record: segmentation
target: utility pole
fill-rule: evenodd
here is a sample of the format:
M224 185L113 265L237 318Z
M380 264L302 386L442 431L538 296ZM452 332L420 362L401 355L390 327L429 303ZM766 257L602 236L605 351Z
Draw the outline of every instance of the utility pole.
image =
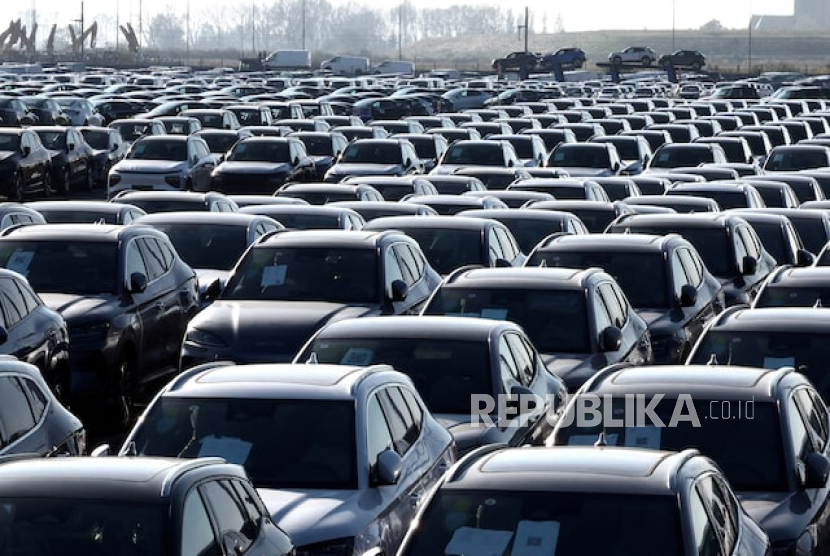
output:
M402 52L402 37L403 27L402 23L403 19L402 14L403 16L403 3L400 3L398 10L398 59L401 60L403 59Z
M305 50L306 48L306 0L302 0L302 49Z
M115 56L116 64L118 61L118 55L120 40L120 0L116 0L116 30L115 28L116 36L116 47Z
M672 0L672 52L675 52L676 49L675 44L676 16L675 7L676 0Z
M138 50L140 53L142 48L143 32L143 0L139 0L139 25L138 46Z
M187 0L186 7L186 53L187 65L190 66L190 0Z
M749 0L749 13L748 36L748 75L751 76L752 74L752 29L753 23L752 4L752 0Z
M518 25L517 28L524 31L524 51L528 53L528 38L529 16L529 11L528 7L525 7L525 16L523 25Z
M251 7L251 26L252 48L252 57L256 56L256 50L255 27L255 2L256 1L252 0Z
M85 61L85 41L83 37L84 31L84 1L82 0L81 1L80 27L79 37L81 37L81 43L80 47L81 57L81 61Z

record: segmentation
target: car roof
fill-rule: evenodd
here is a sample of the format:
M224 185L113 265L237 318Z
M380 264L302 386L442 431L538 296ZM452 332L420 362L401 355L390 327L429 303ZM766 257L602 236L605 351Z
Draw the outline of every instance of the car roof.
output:
M523 289L532 287L537 289L564 290L571 290L578 291L583 289L590 278L595 275L601 275L608 276L600 269L578 269L554 267L512 267L508 268L484 268L460 269L452 273L441 287L447 288L460 287L478 287L504 289Z
M610 249L622 251L644 251L660 253L671 243L683 242L681 236L674 234L661 235L643 234L607 233L603 234L588 234L562 235L539 247L539 252L550 250Z
M558 446L553 448L537 447L527 447L503 449L486 454L466 465L459 465L452 471L442 488L466 490L473 489L519 491L566 491L575 492L653 494L673 494L675 477L681 465L699 452L691 450L678 453L630 448L567 446Z
M468 230L481 230L493 224L493 220L482 218L457 218L454 216L436 215L438 216L427 215L423 216L397 216L376 218L365 225L364 229L370 230L391 229L401 228L404 229L422 228ZM419 195L418 199L423 198Z
M581 392L599 395L608 394L615 396L624 396L628 394L651 396L661 394L668 399L673 399L683 395L705 399L709 398L721 400L738 399L756 399L760 401L769 400L775 397L779 384L785 376L794 372L793 368L770 369L729 365L686 365L634 366L623 365L608 367L590 379Z
M687 227L712 228L723 227L733 219L739 218L737 216L720 213L695 213L693 214L638 214L625 216L625 219L614 225L616 227L637 227L664 226L670 228L682 226Z
M328 324L319 332L319 338L422 338L429 339L481 341L488 338L495 330L508 329L515 330L519 326L509 321L450 316L377 316L345 319Z
M789 287L800 287L811 288L809 287L824 288L830 284L830 266L815 266L813 267L784 267L777 269L767 282L767 287L774 287L779 284Z
M318 247L322 246L339 247L360 247L371 248L375 246L378 241L387 235L386 231L365 231L325 229L321 230L287 230L264 237L256 246L263 247L282 246L286 244L299 247Z
M59 224L21 226L5 230L0 239L7 238L25 240L46 240L51 241L55 240L74 241L117 241L125 235L130 235L138 232L139 228L131 228L119 225L101 224Z
M247 225L258 219L264 219L265 217L255 214L236 212L196 211L179 211L175 212L168 212L149 214L143 216L133 221L133 225L142 224L180 223L183 224L190 223L226 225L238 225L242 226Z
M755 332L766 332L785 331L809 333L824 332L830 331L830 311L808 307L765 307L750 310L743 308L738 308L722 313L711 326L710 330L714 331Z
M138 457L97 458L86 457L82 458L45 458L8 460L0 464L0 491L3 496L38 496L128 500L135 502L159 502L167 495L174 479L187 470L225 462L217 458L203 458L187 460L176 458ZM224 474L231 468L239 469L238 466L223 466ZM242 477L241 468L237 473Z
M347 365L313 364L313 369L303 363L294 364L290 363L236 365L231 362L220 362L194 367L173 380L163 391L163 396L228 398L277 399L352 400L357 396L357 387L364 378L373 373L394 371L390 365L374 365L366 367ZM391 376L385 375L385 382L391 380ZM404 375L395 375L405 381Z

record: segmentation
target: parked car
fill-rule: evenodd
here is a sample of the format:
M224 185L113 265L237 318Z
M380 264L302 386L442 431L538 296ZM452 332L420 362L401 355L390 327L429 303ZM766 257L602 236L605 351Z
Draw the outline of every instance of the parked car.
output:
M112 202L105 202L94 200L75 200L63 199L61 200L52 200L28 202L26 206L38 212L49 224L62 223L79 223L128 224L135 219L145 215L145 211L131 204Z
M543 55L540 62L542 68L551 71L556 63L563 69L577 69L582 68L587 59L585 51L578 47L566 47L561 48L554 52Z
M526 51L516 51L510 53L503 57L494 59L490 66L499 73L506 71L515 71L520 70L531 71L535 69L540 65L541 59L540 55L534 52Z
M644 234L562 235L540 243L529 257L527 265L586 269L594 267L602 268L616 279L632 306L648 324L654 361L659 364L682 363L708 322L725 309L725 300L720 282L708 271L694 246L678 235L655 236Z
M271 364L234 366L226 363L213 363L188 371L164 388L146 409L143 418L130 433L120 451L121 455L191 457L216 456L244 466L273 520L290 533L299 554L364 553L374 550L393 555L417 509L412 500L425 496L455 459L455 446L449 433L433 418L409 378L385 365L362 368L356 366ZM291 457L283 457L286 446L291 448ZM145 457L129 458L140 463Z
M540 241L553 234L589 234L588 230L584 223L575 215L569 212L549 210L539 210L532 208L523 208L518 211L516 207L508 209L475 209L462 211L456 216L464 217L487 218L497 220L508 227L522 252L531 253L533 249Z
M501 443L517 446L529 441L528 435L536 434L544 436L550 432L556 416L567 401L567 392L563 383L546 368L534 346L519 325L501 320L467 319L457 317L368 317L334 322L320 329L297 353L294 362L299 364L313 359L322 364L355 364L363 366L386 363L407 375L423 398L427 408L453 435L459 453L463 454L484 444ZM508 395L517 397L531 394L544 401L519 414L489 423L470 411L476 397L496 400ZM496 414L495 404L485 412L488 418Z
M509 448L491 445L467 456L451 469L426 501L404 541L399 556L423 556L431 554L469 554L491 549L495 554L555 554L559 556L590 554L694 555L707 554L762 556L770 553L768 537L741 507L718 465L693 449L678 453L606 447ZM597 523L602 523L602 535L596 532Z
M802 268L780 267L773 272L764 283L752 306L753 308L772 307L830 307L830 269L819 262L816 266Z
M166 129L162 123L156 120L150 119L119 119L109 123L107 127L113 128L119 131L122 137L128 144L132 144L138 139L146 135L166 135Z
M741 367L734 364L721 367L698 365L608 369L576 395L566 411L570 411L589 398L597 402L597 413L617 416L617 425L573 421L567 426L557 427L552 439L557 445L586 444L602 434L605 443L614 446L637 446L644 449L678 451L693 447L709 457L721 468L744 510L762 527L778 553L794 552L796 543L803 554L821 554L820 540L828 526L824 517L829 494L828 477L830 470L827 408L809 381L792 368L774 369ZM647 398L653 410L634 427L624 423L626 397L636 394ZM679 403L688 419L672 420ZM752 419L744 412L751 399ZM802 504L792 505L793 497L801 500Z
M0 266L24 275L46 304L61 313L69 326L70 400L81 402L85 396L96 401L94 411L99 414L104 411L125 426L133 415L133 397L151 381L174 372L179 348L187 323L199 308L196 275L178 256L165 235L152 229L98 224L53 224L17 227L0 238Z
M678 69L685 68L689 68L694 71L698 71L707 63L704 55L698 51L694 50L678 50L672 53L660 56L656 63L667 70L670 66Z
M205 193L199 193L191 191L154 191L124 190L109 201L134 205L147 213L191 211L226 212L236 212L239 208L229 197L221 193L213 191Z
M357 211L336 204L345 201L333 201L324 205L310 205L304 202L297 204L274 203L255 205L249 205L241 208L240 212L247 214L254 214L268 217L277 221L286 228L294 230L330 229L337 230L361 230L365 224L365 220ZM301 200L288 197L273 197L277 199ZM357 203L372 203L376 201L353 201Z
M325 182L338 182L347 177L369 175L380 175L399 176L423 173L423 163L418 156L412 144L407 139L359 139L348 144L337 160L325 174Z
M141 137L133 143L125 159L113 166L108 177L107 196L111 198L119 192L124 190L205 191L209 190L211 173L218 163L218 158L211 153L204 139L196 136L178 136L165 135Z
M615 65L619 65L623 63L628 64L638 64L644 66L651 66L659 57L652 48L640 46L632 46L620 51L612 52L608 57L608 61Z
M0 131L0 190L9 198L21 203L26 195L32 192L41 192L46 196L51 195L51 157L49 152L43 145L38 135L32 129L14 128L8 128L2 127Z
M90 158L94 186L106 186L109 172L111 168L126 156L129 145L121 136L117 129L111 128L86 126L78 128L83 138L91 150Z
M214 168L210 177L210 189L227 194L272 194L286 182L311 181L316 174L315 163L309 155L303 142L299 138L285 137L250 137L241 140L234 144L223 161Z
M78 128L62 126L39 126L34 128L44 146L49 152L51 160L51 178L59 193L66 195L74 185L87 192L92 190L94 186L93 151Z
M171 556L186 556L196 554L222 554L222 546L232 546L237 556L269 555L290 556L294 548L288 535L276 526L242 468L213 458L184 461L167 458L50 458L43 460L19 459L0 463L0 500L8 512L4 526L7 533L6 550L21 555L47 552L49 547L59 547L64 554L167 554Z
M88 99L79 97L55 97L55 99L69 119L69 125L76 126L100 126L104 125L104 118L95 107Z
M416 242L400 232L375 232L328 230L284 231L268 236L248 249L232 272L224 289L213 302L190 322L181 349L180 365L182 369L217 359L241 362L288 362L305 340L325 323L350 317L386 314L416 314L440 280L438 274L430 267Z

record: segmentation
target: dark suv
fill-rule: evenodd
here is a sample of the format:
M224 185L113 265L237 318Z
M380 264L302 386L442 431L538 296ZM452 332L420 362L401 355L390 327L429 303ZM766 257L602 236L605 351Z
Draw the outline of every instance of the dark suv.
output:
M669 54L665 54L658 59L658 64L665 69L672 65L676 68L690 68L695 71L699 71L706 63L705 56L698 51L690 50L679 50Z
M651 344L646 322L634 311L614 278L597 268L586 270L543 268L461 268L450 274L432 296L424 310L423 315L461 316L510 320L520 325L538 350L548 368L563 379L571 391L604 366L622 361L630 361L637 364L648 364L652 362Z
M585 64L587 57L583 49L576 47L565 47L541 57L541 68L551 70L557 62L562 69L580 68Z
M540 58L538 54L530 51L516 51L510 53L504 57L494 59L491 65L493 69L500 73L509 70L519 70L524 68L529 71L534 69L540 64Z
M717 465L693 449L677 453L621 448L583 447L545 448L509 448L489 445L459 461L444 477L423 508L398 554L402 556L426 556L440 554L483 554L572 556L609 554L667 555L762 555L770 553L767 536L743 510Z
M179 347L187 323L199 307L196 274L179 257L165 234L147 227L128 227L94 224L56 224L13 228L0 238L0 265L25 275L33 288L47 304L61 313L69 325L71 382L69 390L70 397L106 394L109 411L124 425L129 422L132 412L132 399L137 387L175 371Z
M289 536L275 525L241 466L229 464L218 458L183 460L168 458L49 458L40 460L22 459L0 463L0 503L3 509L4 552L8 554L29 555L59 552L66 555L138 555L161 554L179 556L232 554L236 556L268 555L287 556L295 553Z
M264 237L248 249L232 272L224 290L212 304L193 319L188 328L182 348L180 365L184 369L199 363L220 359L229 359L238 362L288 362L305 340L324 324L349 317L417 313L440 280L438 274L431 268L417 243L401 232L367 232L332 230L306 230L302 231L280 231Z
M710 458L720 467L747 513L757 520L769 537L775 554L823 554L830 527L826 518L829 496L830 452L828 411L820 396L807 378L790 367L773 370L753 367L693 365L689 366L611 367L598 374L573 397L558 425L551 440L557 445L583 445L597 441L603 444L659 450L678 451L694 447ZM600 419L586 418L584 407L590 407Z
M527 266L583 268L599 267L615 277L631 304L649 325L655 363L681 363L708 321L724 309L725 301L720 283L706 268L694 246L676 234L657 236L645 234L592 234L561 236L542 242L530 256Z

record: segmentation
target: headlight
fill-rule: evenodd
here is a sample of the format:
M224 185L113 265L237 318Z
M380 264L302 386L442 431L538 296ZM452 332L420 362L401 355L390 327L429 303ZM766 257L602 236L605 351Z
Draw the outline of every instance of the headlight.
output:
M185 342L191 344L201 347L223 348L228 347L227 343L218 335L211 332L195 329L187 332L185 338Z
M296 552L297 556L351 556L353 552L354 541L353 537L347 537L314 544L297 547Z
M90 324L70 325L69 332L70 342L75 342L79 341L83 342L98 341L103 341L106 337L110 328L110 323L88 323Z
M176 187L182 187L183 178L182 176L177 174L178 175L169 175L165 177L165 182L170 185Z

